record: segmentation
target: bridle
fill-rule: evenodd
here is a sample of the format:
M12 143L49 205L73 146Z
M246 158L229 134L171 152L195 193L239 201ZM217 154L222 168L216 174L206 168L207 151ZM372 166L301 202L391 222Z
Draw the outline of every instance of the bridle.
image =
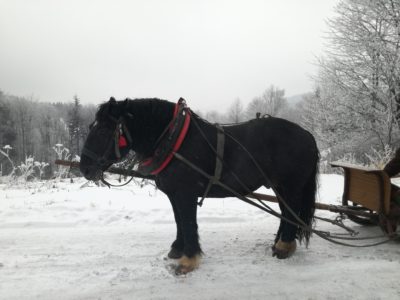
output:
M138 172L145 175L158 175L169 163L173 157L173 153L179 150L189 128L191 117L191 112L187 107L184 99L180 98L175 106L173 117L169 123L158 138L153 146L153 155L150 157L142 158L136 155L132 161L130 168L138 167ZM120 149L128 146L132 149L132 139L126 124L126 117L134 118L129 112L118 118L118 119L108 114L106 116L115 126L112 136L105 141L106 145L104 153L100 155L87 148L87 143L82 150L82 154L90 158L96 167L102 171L101 175L99 179L108 186L114 186L104 180L104 173L103 168L108 165L109 166L118 161L122 157ZM92 129L98 124L96 119L89 128ZM113 129L109 128L108 136ZM116 159L110 159L113 155L113 153Z
M96 165L101 169L104 165L111 164L115 163L117 161L109 159L111 152L114 151L115 156L118 161L121 157L121 153L120 149L126 147L132 146L132 138L126 125L126 121L124 116L119 117L118 119L113 117L109 115L108 117L111 121L115 123L115 127L113 137L107 142L107 146L105 151L102 156L98 154L89 149L85 146L82 150L82 154L88 157L93 160ZM94 121L88 128L92 129L97 125L97 121Z

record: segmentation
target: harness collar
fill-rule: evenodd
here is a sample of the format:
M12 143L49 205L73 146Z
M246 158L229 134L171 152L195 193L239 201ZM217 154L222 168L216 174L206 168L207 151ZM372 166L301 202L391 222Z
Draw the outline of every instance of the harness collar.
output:
M183 98L180 98L175 106L173 118L159 138L153 156L147 159L140 164L137 171L145 175L157 175L167 167L171 161L174 155L180 148L185 138L189 128L191 117L190 109L187 107L186 102Z

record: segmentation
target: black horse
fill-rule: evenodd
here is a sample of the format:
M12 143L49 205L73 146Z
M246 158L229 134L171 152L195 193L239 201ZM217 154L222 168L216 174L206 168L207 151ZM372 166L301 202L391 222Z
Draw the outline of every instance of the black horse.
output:
M222 170L219 181L241 195L246 195L262 186L271 187L279 198L282 217L273 248L273 254L279 258L285 258L292 254L296 247L296 236L300 243L303 239L308 244L314 213L319 155L315 140L311 134L297 125L284 119L272 117L257 118L241 124L218 127L202 119L185 107L180 110L185 119L189 114L192 122L181 122L186 130L186 136L177 135L180 145L178 150L170 145L161 145L175 134L174 129L179 122L174 122L178 107L174 103L157 99L141 99L118 101L112 98L100 106L85 143L81 157L80 170L88 180L98 180L102 178L103 171L122 158L132 149L143 161L143 171L152 157L156 159L163 147L171 149L171 153L162 157L170 161L157 171L147 170L154 179L158 188L168 196L172 206L177 227L177 235L167 256L180 259L176 272L183 273L189 272L198 267L202 251L199 242L197 219L198 198L203 196L210 180L187 163L197 166L204 172L212 176L216 169L216 151L219 131L223 131L225 137ZM231 197L233 192L213 184L206 197ZM182 160L172 156L174 152L178 152Z

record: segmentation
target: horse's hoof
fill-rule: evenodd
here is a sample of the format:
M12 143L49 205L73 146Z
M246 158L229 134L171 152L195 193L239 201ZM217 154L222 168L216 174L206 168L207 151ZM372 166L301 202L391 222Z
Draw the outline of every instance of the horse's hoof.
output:
M280 240L272 247L273 255L273 257L277 257L279 259L285 259L291 256L292 256L296 249L296 242L295 240L291 242L284 242Z
M174 248L171 248L171 249L168 254L168 258L173 259L178 259L182 257L183 256L183 252L182 250L178 250Z
M195 255L194 257L190 258L184 255L184 256L181 257L179 261L179 264L176 269L175 272L176 275L184 275L188 273L193 271L199 267L200 261L200 255Z

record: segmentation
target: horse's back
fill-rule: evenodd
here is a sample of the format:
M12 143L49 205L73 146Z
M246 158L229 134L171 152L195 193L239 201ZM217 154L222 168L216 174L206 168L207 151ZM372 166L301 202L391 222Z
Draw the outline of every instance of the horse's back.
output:
M233 126L228 126L224 128L228 135L232 136L234 139L227 138L226 148L227 160L231 161L234 166L239 163L237 170L243 169L245 164L253 167L256 172L257 167L254 161L265 171L265 173L279 181L287 180L297 176L305 176L312 173L318 161L318 150L313 136L307 131L298 125L287 120L273 117L254 119L245 123ZM248 157L247 150L255 160ZM239 148L237 143L240 143Z
M243 143L247 143L249 147L258 147L262 144L278 144L282 146L287 146L302 142L314 144L314 139L310 133L298 125L285 119L270 117L255 119L236 125L224 126L225 131Z
M221 181L242 194L247 194L249 190L253 191L263 185L270 186L284 185L288 182L298 181L299 186L304 186L307 174L312 174L317 162L317 149L312 135L297 125L283 119L270 117L251 120L241 124L224 126L225 140ZM181 155L208 174L213 175L215 170L216 153L211 149L210 145L216 148L217 142L217 127L196 118L197 126L191 124L188 134L179 151ZM207 179L179 160L175 160L176 167L166 168L159 176L159 184L165 181L169 184L159 188L169 193L182 188L188 189L199 196L202 196L208 183ZM210 197L226 197L232 194L214 184L209 194ZM197 129L201 128L202 133Z

